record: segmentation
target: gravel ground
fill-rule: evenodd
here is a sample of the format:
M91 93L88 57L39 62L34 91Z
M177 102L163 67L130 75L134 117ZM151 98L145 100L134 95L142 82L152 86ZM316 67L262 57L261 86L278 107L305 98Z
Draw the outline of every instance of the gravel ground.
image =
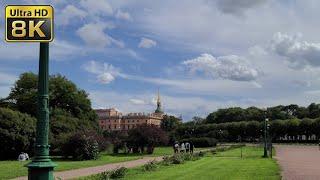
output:
M281 168L282 172L281 174L284 180L320 180L320 151L318 146L310 146L288 145L276 145L276 158Z

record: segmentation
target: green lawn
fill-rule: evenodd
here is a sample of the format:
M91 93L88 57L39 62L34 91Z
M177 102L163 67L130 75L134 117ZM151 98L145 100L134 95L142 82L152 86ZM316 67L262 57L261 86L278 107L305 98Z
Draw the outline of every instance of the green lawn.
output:
M196 179L198 180L203 179L217 179L221 180L228 179L255 179L281 180L279 168L275 160L271 159L267 159L261 158L263 152L263 148L253 147L243 147L243 159L240 158L241 149L240 148L229 150L230 151L221 152L214 156L210 153L205 157L197 161L189 161L184 164L180 165L160 166L160 168L155 171L151 172L145 172L140 168L130 169L126 175L125 179L137 179L141 180L148 179Z
M57 171L61 171L80 168L96 166L111 163L121 162L126 161L138 159L142 157L142 155L136 154L122 154L114 155L105 153L104 152L98 160L78 161L67 160L59 159L53 159L54 162L58 164L57 168L54 169ZM0 161L0 179L7 179L27 175L27 168L23 166L29 162L9 161ZM173 151L171 147L158 147L160 148L155 148L154 154L150 155L151 156L156 156L167 155L172 154L172 150Z

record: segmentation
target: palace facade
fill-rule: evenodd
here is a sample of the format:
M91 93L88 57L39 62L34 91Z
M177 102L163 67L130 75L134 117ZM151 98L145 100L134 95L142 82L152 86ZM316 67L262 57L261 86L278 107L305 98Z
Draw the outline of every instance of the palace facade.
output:
M114 108L106 109L97 109L95 110L99 118L99 125L101 129L111 131L116 131L120 130L125 131L134 128L139 125L144 124L148 124L153 125L160 126L164 114L161 108L161 105L160 96L158 92L157 105L157 109L152 113L133 113L123 114Z

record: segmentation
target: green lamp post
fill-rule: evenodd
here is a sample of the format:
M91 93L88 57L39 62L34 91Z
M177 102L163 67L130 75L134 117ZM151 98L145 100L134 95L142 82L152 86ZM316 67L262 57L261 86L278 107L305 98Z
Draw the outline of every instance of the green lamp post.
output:
M51 161L49 154L49 148L50 146L48 142L49 124L49 97L48 92L49 86L48 88L49 80L49 42L41 42L40 45L39 71L38 80L38 108L37 121L36 134L35 153L34 157L31 163L27 165L29 171L28 178L30 180L54 180L53 174L53 170L56 164Z
M268 118L265 118L264 125L264 153L263 157L267 158L268 157L268 153L267 140L267 132L268 126L267 128L268 124Z

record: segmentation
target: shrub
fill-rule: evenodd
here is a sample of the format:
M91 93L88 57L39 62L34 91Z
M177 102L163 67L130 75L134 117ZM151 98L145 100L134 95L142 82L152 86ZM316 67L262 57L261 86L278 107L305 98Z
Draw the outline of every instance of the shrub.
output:
M183 153L185 154L182 154L183 159L186 161L192 160L192 154L188 153Z
M171 157L171 162L174 164L180 164L184 163L184 159L181 154L176 154Z
M145 171L151 171L156 169L157 167L157 163L154 159L153 161L151 161L144 165L143 167Z
M99 146L97 141L95 138L95 136L90 133L86 132L80 132L74 134L70 136L64 144L62 148L63 152L66 157L71 155L74 160L84 160L97 159L99 154Z
M0 138L1 142L0 155L0 160L9 159L16 159L21 152L25 152L31 155L34 143L35 131L36 123L36 119L26 114L11 110L7 108L0 108Z
M161 161L162 164L167 166L171 164L172 163L171 158L170 156L164 156L163 159L162 163Z
M198 153L200 157L204 157L206 153L202 151L201 151Z
M109 176L111 179L115 179L122 178L126 175L127 171L127 168L123 167L121 167L112 171L110 171Z

